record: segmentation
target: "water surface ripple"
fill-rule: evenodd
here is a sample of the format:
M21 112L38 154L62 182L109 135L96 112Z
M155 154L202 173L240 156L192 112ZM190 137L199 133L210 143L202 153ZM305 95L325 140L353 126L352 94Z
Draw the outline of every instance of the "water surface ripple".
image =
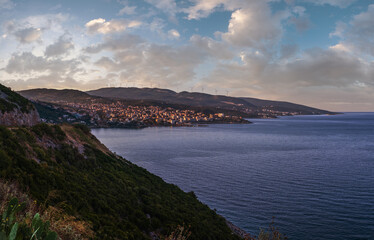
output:
M194 191L199 199L240 227L251 233L258 233L260 227L267 227L274 215L277 227L292 240L303 239L309 240L328 239L374 239L374 113L348 113L343 115L329 116L307 116L287 117L271 120L252 120L255 124L245 125L211 125L207 127L153 128L138 130L114 129L96 129L92 132L107 146L113 151L140 166L161 177L166 181L177 185L186 191Z

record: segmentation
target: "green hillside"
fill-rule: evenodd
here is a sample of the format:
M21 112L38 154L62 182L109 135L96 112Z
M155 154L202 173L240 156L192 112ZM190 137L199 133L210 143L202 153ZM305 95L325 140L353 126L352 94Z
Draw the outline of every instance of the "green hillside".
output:
M39 124L33 127L7 128L0 125L0 178L18 182L23 190L28 190L33 199L42 204L44 208L53 207L63 210L65 214L73 216L80 220L91 224L96 239L151 239L150 235L166 236L180 226L189 227L191 234L190 239L238 239L227 226L224 219L196 199L195 193L185 193L174 185L165 183L162 179L112 153L93 136L86 127L80 126Z
M29 111L34 109L33 105L25 98L23 97L19 94L15 92L1 84L0 85L0 111L4 113L5 112L10 112L17 108L18 108L23 112L28 113Z

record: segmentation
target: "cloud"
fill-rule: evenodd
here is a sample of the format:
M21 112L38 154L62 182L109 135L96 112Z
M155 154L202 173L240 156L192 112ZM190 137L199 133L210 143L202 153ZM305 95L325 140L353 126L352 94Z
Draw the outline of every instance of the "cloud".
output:
M59 13L57 14L49 14L35 15L27 17L23 19L17 20L19 29L20 28L24 28L24 26L28 26L42 29L43 31L46 30L51 30L55 32L64 32L62 25L62 24L70 18L70 15L66 14Z
M56 33L60 32L64 32L62 24L68 17L68 15L62 14L47 14L43 15L37 15L31 16L21 19L16 19L10 20L4 23L5 36L14 36L19 42L23 44L27 44L38 41L41 42L41 38L43 33L49 30Z
M95 64L97 66L103 68L110 72L117 71L121 70L121 66L112 60L111 58L107 57L103 57L96 61Z
M303 0L301 1L308 2L318 5L329 5L342 8L346 8L347 7L353 3L357 1L358 0Z
M17 40L21 43L25 44L30 43L36 41L40 39L42 34L42 30L39 28L29 27L31 28L26 28L18 30L13 33Z
M241 62L220 62L211 73L211 74L204 78L204 82L209 89L229 89L232 94L238 95L272 99L288 100L320 107L331 107L331 109L337 109L334 103L338 98L340 102L345 98L351 97L353 101L359 101L350 93L361 94L365 94L365 98L363 97L360 101L364 99L369 102L374 100L368 93L374 89L372 80L374 76L374 63L360 59L360 58L346 51L339 51L332 49L311 49L297 55L297 57L293 57L297 53L297 46L287 46L284 51L284 55L292 57L287 59L287 61L273 61L267 56L255 51L248 51L240 54Z
M67 38L66 35L63 35L59 37L59 38L56 42L46 47L45 54L45 56L50 57L58 56L66 54L70 51L74 49L74 44L71 38Z
M15 6L15 4L10 0L0 0L0 10L3 9L9 9L7 10L14 8Z
M222 39L234 45L245 47L266 48L271 47L280 40L283 30L281 22L289 16L289 12L283 12L273 15L267 3L263 1L251 1L246 8L242 8L234 11L231 16L228 27L228 31L225 33L221 33Z
M126 15L124 14L128 15L132 15L136 13L136 6L126 6L120 10L118 14L119 16Z
M299 47L297 45L293 44L288 44L286 45L282 45L280 49L280 60L287 59L291 58L296 55L299 50Z
M374 4L368 6L368 10L357 15L353 17L352 21L350 22L350 26L349 30L345 33L346 41L353 44L364 53L368 53L374 56Z
M80 88L84 87L84 83L73 78L69 76L62 76L58 74L54 73L50 73L35 77L31 77L19 79L14 79L2 80L3 83L17 90L21 90L37 88L43 87L44 88L62 89L71 88Z
M329 37L334 37L334 36L338 37L343 38L343 35L345 31L347 28L347 24L344 23L340 21L336 23L335 31L329 34Z
M362 12L356 15L347 23L337 22L336 27L334 32L330 33L330 37L337 37L341 38L341 42L335 47L342 49L343 45L345 50L353 52L356 52L356 54L369 55L374 56L374 4L369 5L367 11Z
M200 51L197 47L189 45L176 47L143 42L144 43L135 43L131 46L127 45L118 45L116 40L110 39L94 50L107 50L112 52L113 57L103 57L96 61L95 65L110 72L117 73L120 77L120 82L135 82L141 84L158 83L167 86L174 86L187 83L193 80L195 76L195 68L204 61L206 55Z
M300 17L291 17L289 21L290 23L295 25L296 29L300 32L301 32L305 31L310 28L311 24L310 19L308 17L304 16Z
M9 74L24 74L43 73L47 72L51 73L67 75L77 73L83 69L79 69L79 63L75 60L66 60L56 59L50 60L45 58L41 56L36 56L30 52L24 52L20 54L13 54L9 60L4 70Z
M106 20L102 18L97 18L99 19L94 19L86 23L85 25L89 34L108 34L117 32L121 32L127 29L128 28L132 28L140 26L142 23L139 21L134 20L118 19L114 19L110 21L106 21Z
M195 0L194 2L195 4L187 9L183 10L188 14L187 19L191 20L192 19L197 19L204 18L208 16L213 12L219 8L220 6L222 7L229 2L226 0L212 0L208 1L200 0Z
M127 34L122 34L124 35L116 36L110 36L105 39L104 42L99 44L90 46L83 49L83 52L87 53L92 54L98 53L104 50L116 52L117 51L119 51L133 48L140 44L144 43L143 39L137 35Z
M231 59L235 57L235 55L228 44L225 42L217 41L211 38L207 37L202 37L198 35L194 35L190 38L190 42L194 45L204 54L217 60L227 60Z
M176 0L145 0L146 2L150 4L173 17L175 16L178 11L177 5L175 1Z
M178 39L180 38L180 34L177 30L173 29L172 29L168 31L168 37L171 39Z

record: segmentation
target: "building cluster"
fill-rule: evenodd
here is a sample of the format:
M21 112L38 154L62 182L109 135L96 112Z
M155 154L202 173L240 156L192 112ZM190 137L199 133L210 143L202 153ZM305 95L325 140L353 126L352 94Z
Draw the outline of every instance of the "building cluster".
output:
M137 106L127 105L119 101L108 104L106 103L66 103L62 106L66 111L75 116L88 119L90 125L97 126L135 125L136 126L184 126L196 123L230 122L241 122L246 121L239 116L227 116L223 113L206 114L192 110L184 109L175 109L170 107L150 106Z
M291 116L298 115L302 114L300 112L296 112L282 111L272 109L273 106L269 106L269 108L264 108L260 109L260 111L256 114L261 118L274 118L278 116Z

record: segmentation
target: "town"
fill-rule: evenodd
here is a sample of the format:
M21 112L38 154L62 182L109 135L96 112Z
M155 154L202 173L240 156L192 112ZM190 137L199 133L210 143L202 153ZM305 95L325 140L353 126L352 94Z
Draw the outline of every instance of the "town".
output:
M65 102L64 104L60 104L59 107L64 109L68 113L60 117L60 120L64 120L67 122L77 122L86 124L92 127L114 127L137 128L156 126L192 126L198 124L221 123L250 123L240 116L227 115L223 113L217 113L207 114L193 110L185 109L177 109L170 107L163 107L151 105L149 106L136 106L125 104L119 100L111 103L102 103L98 102L86 103L77 103ZM47 122L49 120L45 119L43 120Z

